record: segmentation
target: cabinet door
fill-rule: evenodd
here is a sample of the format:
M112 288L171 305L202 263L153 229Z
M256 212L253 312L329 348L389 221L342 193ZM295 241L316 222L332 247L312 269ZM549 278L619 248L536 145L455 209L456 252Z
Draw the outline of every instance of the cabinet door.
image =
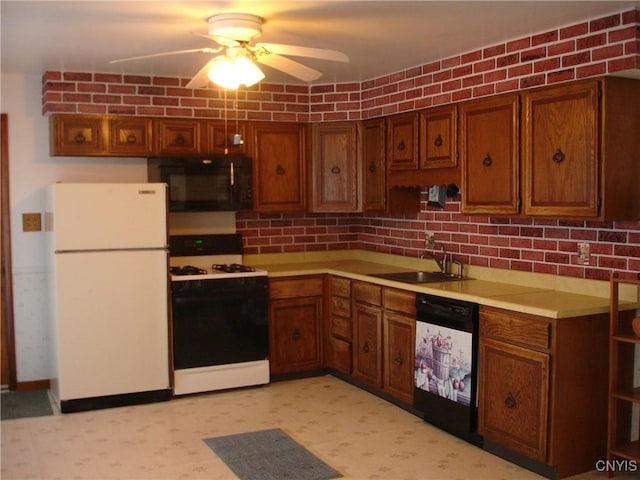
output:
M480 338L479 372L479 433L490 440L540 461L546 461L549 370L549 355L490 339Z
M213 122L211 121L206 123L206 146L205 153L227 154L237 154L245 152L246 126L243 122L237 123L234 121L229 120L225 126L225 122Z
M362 129L362 154L363 210L385 210L386 206L386 189L385 122L383 118L379 118L363 122Z
M418 119L416 111L392 116L387 118L387 132L388 134L387 153L390 170L416 170L418 167Z
M125 156L129 155L134 156L150 156L153 152L152 138L153 124L151 118L137 117L114 117L109 119L109 154Z
M249 125L251 140L250 147L254 165L254 207L255 211L272 212L298 212L305 211L306 207L305 126L300 124L272 124L266 123Z
M354 321L355 335L353 349L353 376L358 379L376 388L382 388L382 312L379 307L361 303L355 301L354 306Z
M321 330L323 297L306 297L270 301L270 349L269 356L271 373L289 373L316 369L322 367Z
M567 216L590 217L598 215L598 154L599 150L598 133L598 84L596 80L533 90L524 95L523 161L524 197L524 213L530 215Z
M409 404L413 404L414 370L415 329L415 318L386 311L384 315L384 369L383 376L384 382L383 389L395 397Z
M313 151L313 173L313 211L357 211L359 202L359 196L357 150L358 133L357 124L353 123L328 123L313 125L313 135L312 139Z
M56 156L98 156L106 154L107 142L107 130L106 117L95 115L53 115L50 120L50 126L51 130L50 135L50 147L51 155Z
M519 194L519 96L514 94L473 101L460 105L460 150L462 166L462 213L507 214L518 214Z
M157 150L160 155L197 155L203 153L201 136L202 122L198 120L175 119L171 120L167 119L159 119L157 122Z
M457 164L457 106L454 104L441 107L437 107L424 110L420 112L420 168L427 169L449 167L455 167Z

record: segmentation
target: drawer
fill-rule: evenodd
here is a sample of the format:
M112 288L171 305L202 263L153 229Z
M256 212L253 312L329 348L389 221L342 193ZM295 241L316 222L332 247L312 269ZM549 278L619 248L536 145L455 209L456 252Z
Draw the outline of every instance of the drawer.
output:
M330 279L330 291L331 295L342 296L340 297L351 298L351 280L346 278L331 276Z
M285 298L293 298L315 296L323 296L323 277L288 277L283 279L271 279L269 282L269 290L270 298L274 299Z
M509 343L541 350L550 350L550 336L551 324L550 320L542 317L515 312L510 312L489 307L480 307L479 322L480 336L492 338Z
M389 288L383 288L383 300L384 308L387 309L397 311L406 314L415 318L416 314L416 294L413 292Z
M348 318L338 317L332 315L331 320L331 335L350 341L352 338L352 321Z
M381 295L382 287L377 285L363 282L355 281L353 284L353 299L358 302L367 303L373 305L381 306Z
M347 298L332 296L331 299L331 314L337 315L349 318L351 317L351 300Z

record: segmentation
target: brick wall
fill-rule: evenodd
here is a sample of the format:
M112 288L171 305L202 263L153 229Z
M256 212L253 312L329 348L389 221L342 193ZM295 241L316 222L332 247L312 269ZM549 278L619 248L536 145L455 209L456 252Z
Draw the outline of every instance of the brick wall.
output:
M640 10L631 10L490 46L359 83L299 86L262 83L238 92L237 111L234 92L227 95L228 117L250 120L311 122L365 119L511 91L640 68ZM472 217L460 214L460 201L449 202L444 210L428 208L423 195L423 208L419 214L394 217L378 214L237 214L237 229L244 235L248 253L331 250L346 248L361 248L415 257L421 252L425 230L431 230L456 258L470 264L588 278L607 279L612 269L631 276L640 271L640 222L604 223L547 219ZM224 93L216 88L191 90L184 87L190 79L72 72L47 72L43 77L43 113L90 113L203 118L223 118ZM591 259L588 266L577 265L577 242L590 243Z
M448 202L443 210L426 205L426 196L423 192L421 213L411 215L390 216L382 214L313 214L300 215L243 213L237 214L237 230L244 235L245 253L270 253L333 250L337 249L358 248L413 257L418 257L423 250L425 231L433 232L437 242L442 243L454 258L466 264L533 272L606 280L613 270L621 272L621 277L635 278L640 271L640 222L615 222L571 221L554 219L512 218L464 215L460 211L460 198ZM589 265L578 265L577 243L587 243L591 246Z

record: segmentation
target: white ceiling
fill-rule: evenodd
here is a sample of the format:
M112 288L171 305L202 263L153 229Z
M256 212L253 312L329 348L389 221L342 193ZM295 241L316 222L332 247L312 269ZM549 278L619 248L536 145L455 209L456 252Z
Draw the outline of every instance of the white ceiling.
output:
M42 74L46 71L111 72L191 78L211 57L198 53L111 64L110 60L174 50L217 46L199 35L207 34L207 18L214 14L225 12L257 14L265 19L261 41L340 50L350 57L350 64L294 58L325 73L316 84L365 80L498 43L640 6L640 0L604 1L396 1L196 1L186 2L164 1L24 1L0 0L2 73ZM275 83L302 83L265 66L267 81Z

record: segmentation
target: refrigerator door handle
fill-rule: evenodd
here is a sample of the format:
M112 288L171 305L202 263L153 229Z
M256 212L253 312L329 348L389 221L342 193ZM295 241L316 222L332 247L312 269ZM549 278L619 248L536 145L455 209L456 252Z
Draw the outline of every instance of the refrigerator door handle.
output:
M88 253L111 252L123 252L130 251L128 252L143 251L169 251L169 245L161 247L153 247L145 248L147 247L125 248L103 249L80 249L60 250L56 250L53 252L57 254L76 253Z

